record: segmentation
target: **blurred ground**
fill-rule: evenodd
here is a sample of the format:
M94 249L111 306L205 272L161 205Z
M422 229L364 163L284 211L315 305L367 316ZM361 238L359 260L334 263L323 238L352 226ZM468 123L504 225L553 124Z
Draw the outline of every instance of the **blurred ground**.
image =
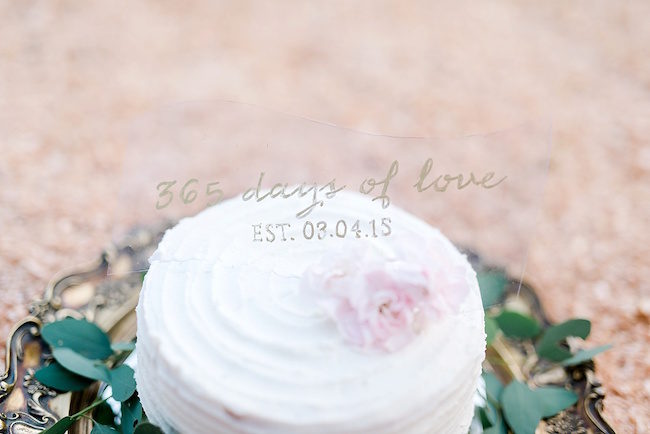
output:
M126 148L117 130L132 118L171 101L222 98L250 102L354 128L395 134L440 136L502 129L531 118L551 118L554 122L554 149L542 217L531 250L527 278L541 289L543 301L555 320L579 315L593 320L592 345L612 342L616 348L598 358L598 371L607 391L606 414L619 433L650 433L650 228L650 34L648 2L552 1L525 5L516 1L483 2L386 2L331 3L285 2L276 4L169 1L123 2L22 1L0 3L0 333L3 337L57 270L93 259L110 238L111 219L116 202L116 174Z

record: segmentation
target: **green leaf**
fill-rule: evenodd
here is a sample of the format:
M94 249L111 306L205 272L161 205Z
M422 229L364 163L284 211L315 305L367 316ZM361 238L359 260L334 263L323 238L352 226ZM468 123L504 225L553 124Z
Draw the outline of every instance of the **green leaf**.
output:
M99 404L94 410L93 415L93 419L98 423L104 425L115 427L115 415L111 407L108 403L104 401Z
M498 411L494 405L489 401L487 401L485 407L479 408L479 413L481 417L481 421L484 427L489 427L497 425L500 419Z
M92 380L86 378L78 375L64 368L58 362L54 362L49 365L39 369L35 373L35 378L41 383L49 387L63 392L83 390L92 384Z
M96 422L92 429L90 434L110 434L119 433L119 431L118 431L112 427L105 425L100 424Z
M560 343L570 336L578 337L584 339L588 337L591 325L589 321L584 319L574 319L549 327L542 336L537 345L537 352L539 356L557 362L570 358L572 356L571 352L566 349L559 346Z
M605 345L586 350L581 350L571 357L562 361L562 366L572 366L577 365L589 360L593 359L594 356L608 350L612 348L611 344Z
M499 422L495 425L489 428L485 429L484 429L483 433L486 434L507 434L507 429L504 422L500 419L499 418Z
M500 380L493 374L489 372L483 372L482 375L486 385L486 392L488 399L495 403L499 403L501 399L501 395L504 387Z
M69 416L65 416L58 421L52 426L41 433L42 434L63 434L72 426L75 421Z
M115 400L120 401L124 401L130 398L136 390L136 383L134 377L134 372L132 368L126 365L122 365L110 371L110 384L112 388L112 395Z
M525 384L518 381L512 381L503 391L501 398L501 404L505 418L515 434L534 434L537 427L542 417L542 410L536 395Z
M136 393L127 400L121 403L121 408L122 414L120 427L123 434L133 434L136 426L142 421L142 406Z
M514 311L502 311L495 319L498 325L505 335L511 338L532 338L538 335L540 331L540 325L534 318Z
M41 332L44 339L52 348L68 348L90 359L105 359L113 353L108 336L98 327L94 324L84 320L80 320L69 318L48 324L43 327Z
M148 422L143 422L145 423L138 424L134 432L136 434L164 434L162 430L156 426Z
M487 308L498 303L502 296L509 281L507 277L504 273L497 271L488 271L486 272L478 273L477 278L479 285L484 308Z
M499 330L499 328L497 322L491 317L486 315L485 320L485 329L487 337L487 345L490 345L493 341L497 334Z
M533 392L536 396L541 406L542 416L543 418L550 417L571 406L577 402L578 396L572 391L559 387L547 386L533 389Z
M68 348L53 348L53 355L56 361L66 369L78 375L91 379L109 382L110 378L108 370L101 362L95 360L91 360L83 356Z
M114 351L112 352L133 351L135 348L135 342L118 342L112 344L110 348Z

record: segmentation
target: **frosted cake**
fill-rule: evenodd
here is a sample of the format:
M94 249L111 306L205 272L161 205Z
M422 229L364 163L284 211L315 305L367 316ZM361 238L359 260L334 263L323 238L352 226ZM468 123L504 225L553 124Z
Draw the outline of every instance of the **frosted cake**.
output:
M137 309L137 386L147 416L167 433L200 434L362 434L467 433L473 413L473 401L485 349L484 317L476 275L467 260L439 230L392 205L387 210L360 194L342 192L304 218L296 219L296 212L305 202L295 198L246 203L238 196L184 220L167 232L151 260Z

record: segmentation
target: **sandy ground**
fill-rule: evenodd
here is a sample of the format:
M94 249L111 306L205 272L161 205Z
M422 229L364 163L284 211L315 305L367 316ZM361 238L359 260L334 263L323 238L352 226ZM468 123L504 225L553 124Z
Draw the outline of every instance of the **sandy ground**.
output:
M554 124L554 149L541 217L531 248L526 277L540 289L544 303L556 321L579 315L593 320L592 345L614 343L615 349L599 357L599 375L607 389L606 414L619 433L650 433L650 229L650 25L650 2L554 1L525 5L519 2L385 2L331 3L285 2L281 4L186 2L167 0L123 3L105 2L25 1L0 3L0 334L4 335L57 270L91 260L110 239L115 206L119 206L117 176L126 148L119 129L134 117L172 101L223 98L249 102L358 129L395 134L437 136L504 129L528 119L551 118Z

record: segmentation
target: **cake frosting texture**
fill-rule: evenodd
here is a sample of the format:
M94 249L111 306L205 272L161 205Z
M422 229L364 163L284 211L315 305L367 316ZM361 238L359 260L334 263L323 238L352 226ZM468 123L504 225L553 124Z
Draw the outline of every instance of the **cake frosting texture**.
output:
M298 199L280 199L253 204L236 197L182 221L167 233L151 258L137 310L137 386L147 416L167 433L198 434L355 434L467 433L473 413L473 399L485 350L483 311L476 276L465 257L436 229L392 205L387 210L360 194L342 192L302 220L294 217L302 202ZM271 242L255 233L255 225L285 223L291 224ZM369 230L369 221L387 219L383 232ZM335 227L340 220L346 221L346 236L338 237ZM315 235L303 232L306 220L314 223ZM349 231L358 219L362 230ZM326 222L326 229L319 234L318 222Z

